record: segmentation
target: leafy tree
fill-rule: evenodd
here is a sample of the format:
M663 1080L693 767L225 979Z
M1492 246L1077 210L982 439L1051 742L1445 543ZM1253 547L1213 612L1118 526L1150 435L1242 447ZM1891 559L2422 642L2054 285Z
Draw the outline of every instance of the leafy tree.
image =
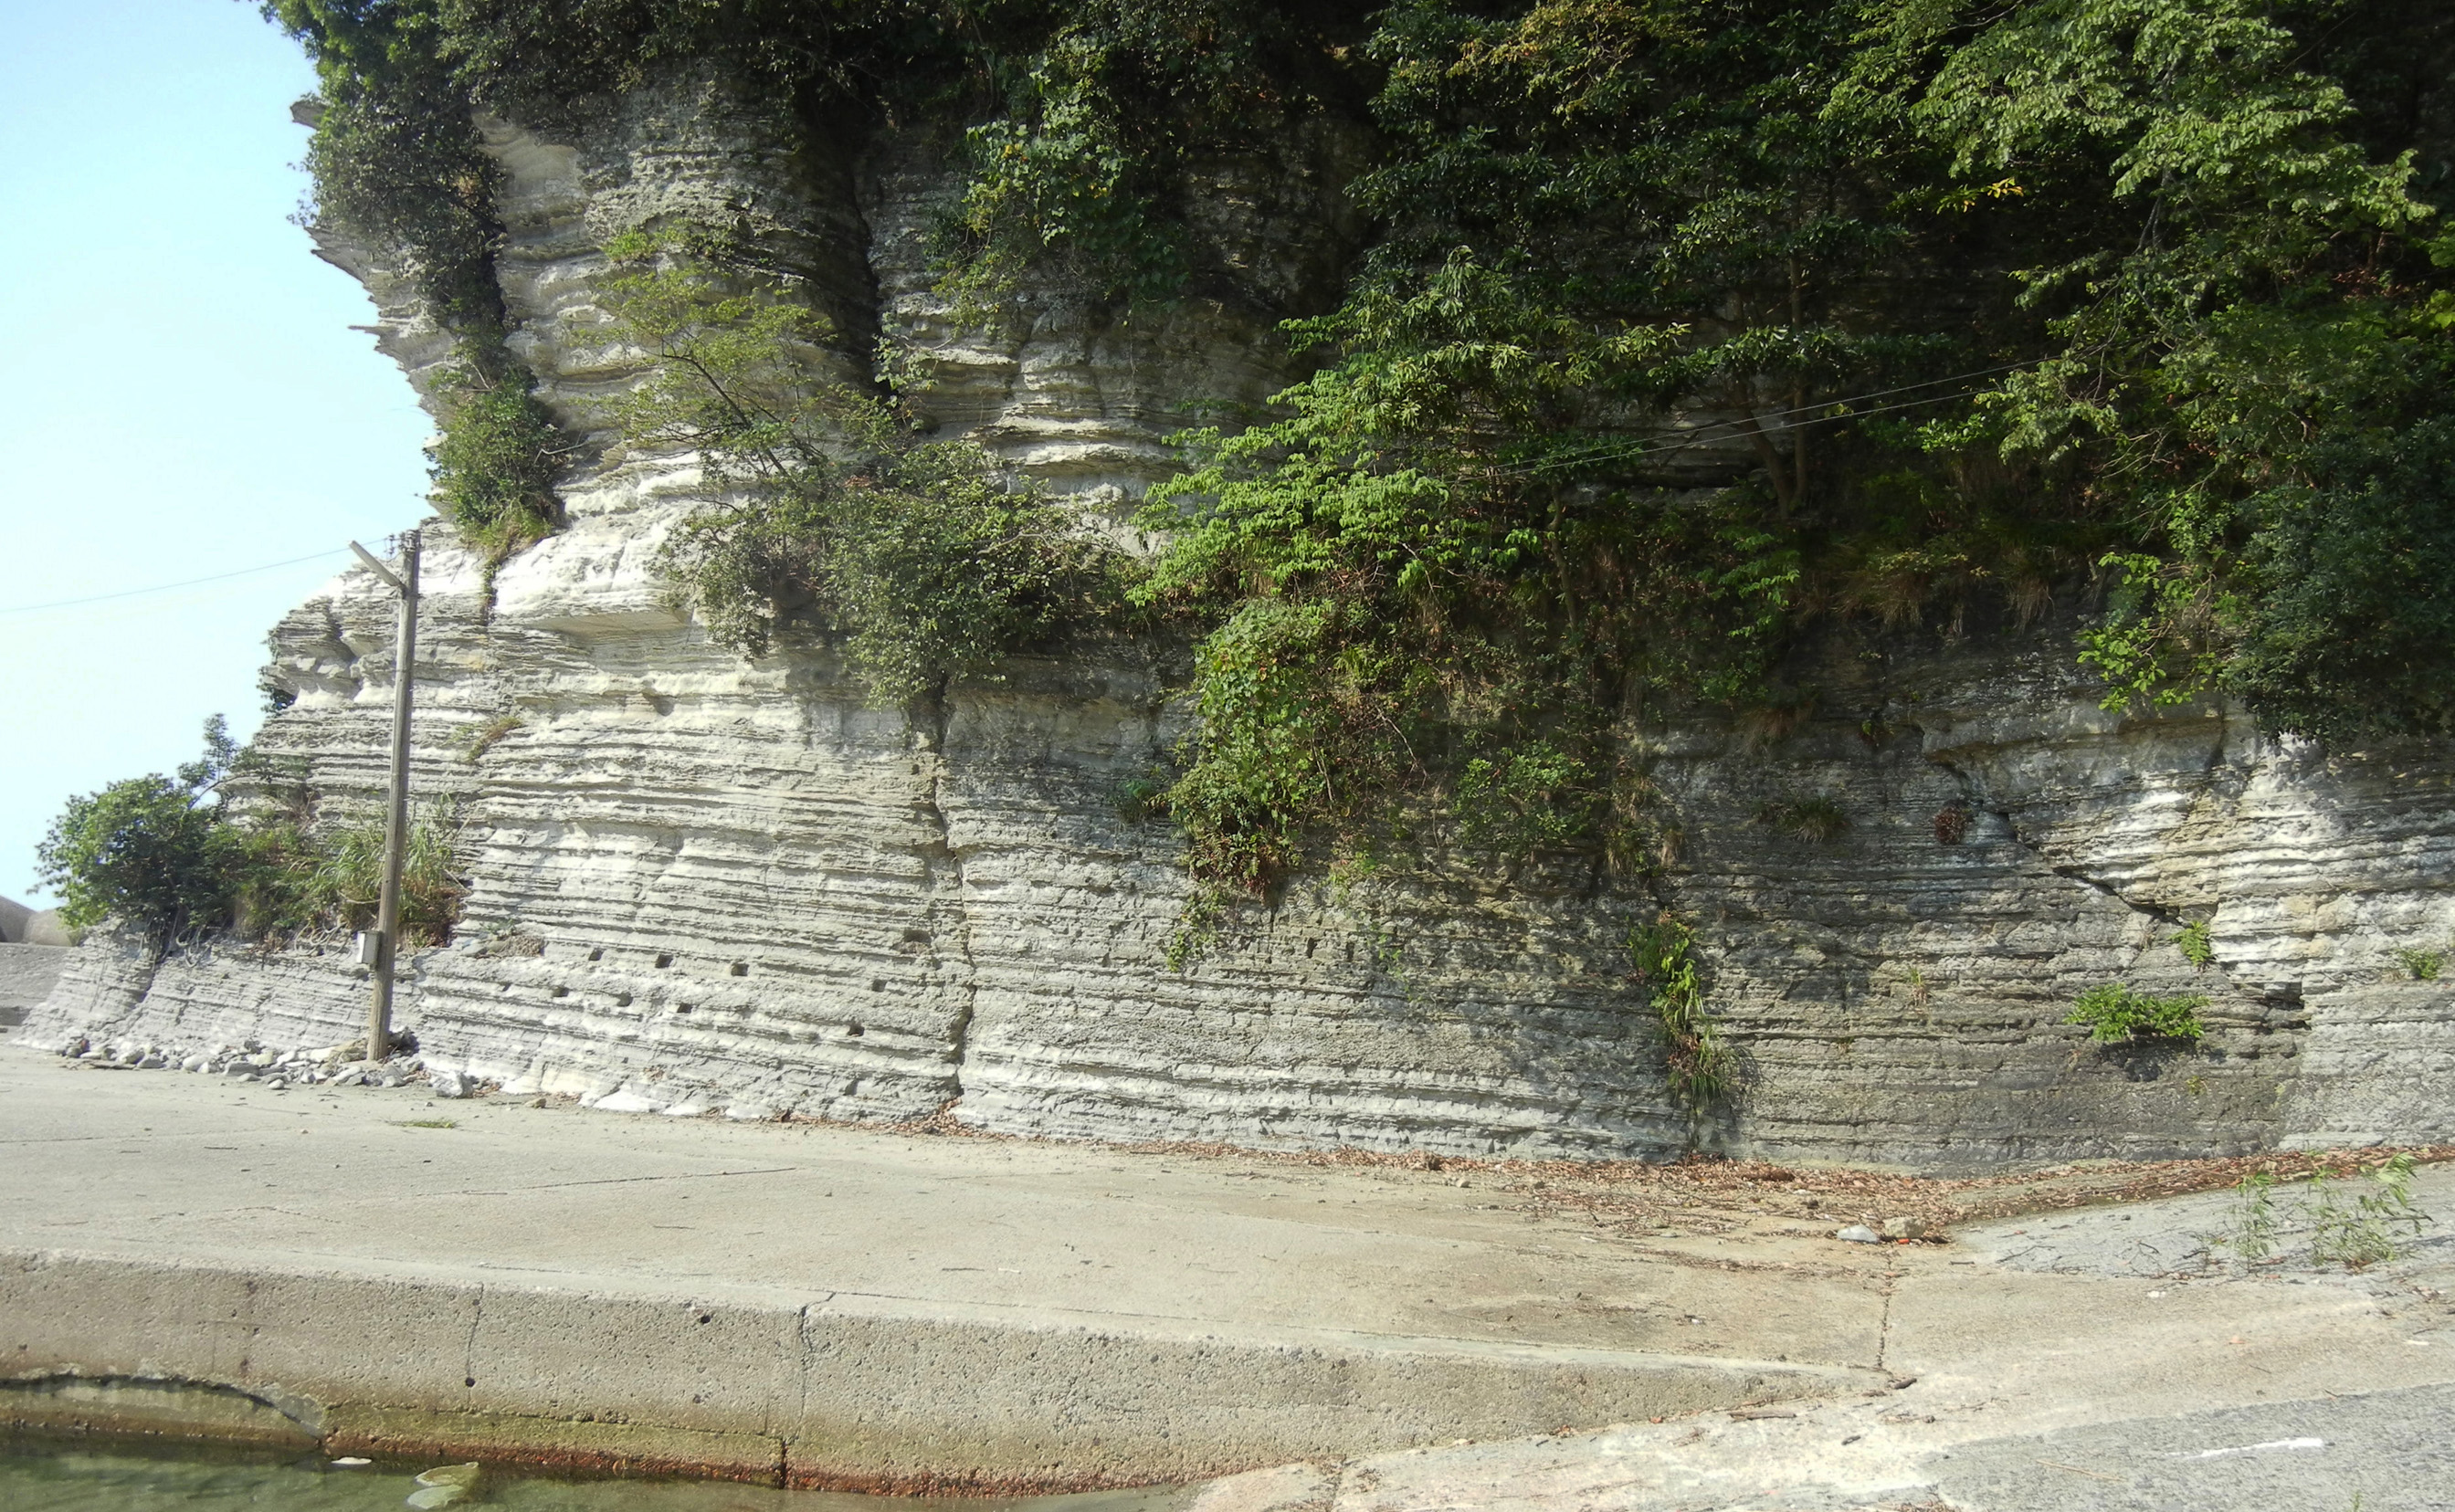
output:
M2443 442L2450 297L2443 272L2455 254L2433 204L2415 193L2416 147L2375 156L2354 131L2361 110L2340 81L2311 68L2321 31L2296 30L2291 10L2245 0L2034 0L2004 11L1938 0L1897 0L1876 12L1886 42L1861 57L1849 107L1878 101L1952 152L1957 175L2010 174L2038 189L2006 214L2034 261L2014 272L2020 306L2040 314L2055 349L1993 386L1965 421L1929 433L1935 445L1995 444L2006 457L2069 466L2089 495L2127 516L2135 534L2103 559L2123 586L2083 656L2108 676L2111 703L2176 701L2213 682L2241 691L2270 725L2346 737L2376 731L2453 729L2445 699L2404 668L2452 651L2445 551L2455 520L2429 463ZM2329 27L2366 30L2350 12L2321 8Z
M294 785L289 808L244 821L233 813L230 793L264 788L273 775L263 758L237 746L218 715L206 721L204 754L167 777L157 775L122 781L70 801L36 850L42 881L61 892L63 921L83 930L115 917L139 927L158 943L233 926L251 937L281 940L311 930L371 927L379 885L385 826L378 821L318 834L310 832L313 794ZM430 815L414 821L405 861L402 917L406 940L447 941L465 893L453 853L457 831L449 815Z
M113 783L97 793L71 798L36 849L40 879L62 897L61 917L71 928L88 929L113 917L124 918L164 940L191 926L210 927L220 922L226 911L225 874L233 857L233 837L219 812L218 792L238 752L219 716L206 721L203 756L177 768L174 776L153 775Z

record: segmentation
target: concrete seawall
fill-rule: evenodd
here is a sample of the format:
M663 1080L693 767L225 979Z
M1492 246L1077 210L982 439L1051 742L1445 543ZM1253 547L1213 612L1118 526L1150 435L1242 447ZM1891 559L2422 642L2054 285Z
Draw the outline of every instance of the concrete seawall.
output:
M107 1072L0 1048L0 1421L322 1442L328 1451L500 1458L600 1469L679 1471L857 1490L1019 1492L1191 1480L1295 1461L1546 1432L1881 1385L1884 1283L1847 1268L1796 1279L1778 1306L1740 1304L1746 1278L1713 1264L1643 1266L1579 1219L1533 1221L1492 1201L1489 1180L1383 1167L1358 1169L784 1125L588 1114L501 1099L444 1103L412 1091L294 1092L166 1072Z
M1468 1438L1518 1436L1866 1385L1881 1378L1845 1368L1378 1336L1327 1329L1122 1328L1116 1319L1011 1318L988 1309L915 1309L875 1299L835 1298L809 1303L499 1287L370 1274L298 1274L20 1251L0 1260L0 1310L10 1319L9 1418L55 1425L90 1421L193 1432L193 1393L163 1389L171 1382L210 1384L214 1413L232 1393L250 1398L331 1452L490 1458L640 1472L680 1472L863 1491L1020 1492L1191 1480L1273 1463Z

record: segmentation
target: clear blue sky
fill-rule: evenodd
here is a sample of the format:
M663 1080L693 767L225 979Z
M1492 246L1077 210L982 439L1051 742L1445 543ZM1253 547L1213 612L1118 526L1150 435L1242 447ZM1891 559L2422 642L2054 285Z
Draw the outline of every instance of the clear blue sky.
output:
M205 716L223 712L242 736L261 718L254 684L270 625L343 565L351 536L374 543L423 514L425 418L398 373L359 331L374 312L354 281L312 257L308 237L289 220L303 193L304 131L289 121L289 103L313 90L313 72L293 43L260 19L254 0L0 0L0 893L35 901L33 847L67 796L192 758ZM184 590L32 614L21 607L190 580L317 554L320 560Z

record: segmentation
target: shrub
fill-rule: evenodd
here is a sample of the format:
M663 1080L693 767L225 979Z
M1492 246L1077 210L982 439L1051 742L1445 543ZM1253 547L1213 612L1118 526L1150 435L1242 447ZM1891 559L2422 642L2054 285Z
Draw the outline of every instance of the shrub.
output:
M465 538L496 563L553 530L558 508L554 491L567 448L524 374L489 379L471 370L457 370L436 382L436 395L443 424L432 469L436 493L444 512Z
M977 445L920 439L908 414L818 372L833 330L797 300L801 291L790 280L702 261L714 240L675 235L659 240L633 236L611 250L634 269L607 288L615 335L660 361L661 373L618 408L617 419L631 446L692 449L734 500L699 511L671 535L656 565L718 642L750 656L766 653L781 627L797 616L840 638L849 669L879 704L905 704L933 696L952 677L984 674L1000 656L1071 621L1096 617L1118 602L1119 554L1036 491L1012 485Z
M233 830L224 821L218 794L237 753L220 716L205 723L206 749L199 760L180 766L174 777L153 775L114 783L98 793L71 798L36 849L40 878L62 896L62 919L71 928L90 928L115 917L136 925L159 939L221 922L227 912L228 877L237 853Z
M2185 925L2171 940L2181 955L2198 969L2203 969L2214 963L2215 954L2208 920L2197 920Z
M1457 780L1452 805L1459 818L1459 838L1468 844L1485 846L1514 857L1572 842L1593 829L1604 801L1588 762L1559 749L1551 741L1538 738L1494 758L1478 756L1469 760Z
M2419 948L2400 948L2393 953L2397 965L2414 980L2426 981L2436 980L2441 975L2445 964L2445 954L2440 951Z
M2204 1032L2196 1013L2210 1001L2203 994L2159 998L2118 983L2100 985L2082 994L2064 1023L2089 1026L2092 1039L2100 1043L2165 1038L2196 1041Z
M206 725L207 749L202 758L179 768L175 778L152 776L112 784L100 793L71 799L37 851L44 881L62 892L64 922L84 929L115 917L138 926L159 941L230 926L248 937L279 941L317 930L372 927L379 896L384 824L377 820L321 835L311 832L303 811L251 824L236 820L219 796L232 776L262 777L265 768L236 747L217 716ZM448 812L436 812L414 821L404 865L401 923L404 944L439 943L450 937L466 889L455 873L456 822Z

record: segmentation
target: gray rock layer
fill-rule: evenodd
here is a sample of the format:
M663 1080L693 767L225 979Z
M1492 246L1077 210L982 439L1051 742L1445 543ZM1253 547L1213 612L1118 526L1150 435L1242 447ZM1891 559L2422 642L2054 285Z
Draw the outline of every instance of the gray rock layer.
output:
M22 1022L30 1011L43 1003L55 987L73 953L66 949L43 944L0 942L0 1031Z
M1183 731L1163 675L1131 648L1014 662L1000 680L957 689L925 728L866 704L822 644L744 663L669 605L649 564L662 537L706 495L692 457L622 455L603 439L564 489L570 528L505 564L485 605L477 561L431 525L415 779L420 801L459 815L473 888L459 938L416 958L401 1004L430 1066L637 1105L886 1120L933 1114L1021 1135L1605 1157L1705 1148L1929 1167L2448 1137L2455 1084L2455 1003L2393 952L2445 946L2455 920L2455 762L2445 750L2335 753L2269 738L2219 704L2134 718L2103 713L2074 668L2068 627L1901 649L1841 648L1801 675L1821 689L1820 716L1769 744L1701 715L1643 736L1675 849L1658 880L1627 885L1566 859L1510 869L1448 858L1342 889L1313 877L1226 918L1212 950L1181 972L1165 961L1188 890L1167 828L1126 819L1117 797ZM1337 142L1298 140L1280 162L1216 169L1208 296L1127 331L1055 291L1026 291L990 330L963 327L929 291L922 227L950 179L917 137L819 163L774 111L705 79L640 94L563 140L485 122L506 175L501 280L518 350L565 425L585 434L639 367L602 333L603 244L621 230L720 216L803 273L856 352L881 333L907 352L938 419L1113 520L1166 465L1168 430L1257 400L1292 375L1269 323L1320 303L1341 254ZM26 1037L329 1044L354 1036L365 986L337 946L154 952L117 937L88 944ZM353 571L288 615L273 634L274 675L299 694L259 745L306 762L332 816L368 808L380 785L392 666L387 595ZM1655 1021L1628 976L1627 932L1667 903L1696 921L1713 1006L1746 1070L1735 1099L1694 1117L1668 1097ZM2061 1021L2080 991L2109 981L2210 998L2199 1045L2102 1049ZM450 345L383 260L334 239L325 253L365 279L381 311L378 342L427 393ZM1785 836L1757 817L1766 803L1834 800L1851 823L1825 843ZM2218 958L2197 970L2169 942L2184 921L2207 922ZM1938 838L1943 810L1968 816L1957 844Z

